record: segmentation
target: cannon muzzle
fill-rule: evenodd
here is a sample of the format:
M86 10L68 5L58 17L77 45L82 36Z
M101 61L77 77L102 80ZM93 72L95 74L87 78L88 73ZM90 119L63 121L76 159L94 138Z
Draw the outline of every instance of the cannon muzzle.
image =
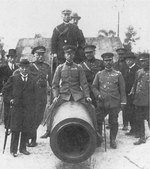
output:
M50 141L50 145L53 152L59 159L65 162L72 163L79 163L86 160L87 159L94 153L96 146L96 133L91 119L89 115L88 111L82 104L75 102L67 102L63 104L57 109L57 110L53 120L51 134Z

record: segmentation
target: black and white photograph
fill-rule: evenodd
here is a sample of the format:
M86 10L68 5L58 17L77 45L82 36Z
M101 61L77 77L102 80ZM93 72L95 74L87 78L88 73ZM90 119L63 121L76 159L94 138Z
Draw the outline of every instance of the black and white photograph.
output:
M150 49L150 22L149 18L150 4L150 0L0 0L0 144L0 169L116 169L150 169L150 116L149 103L150 73L149 69Z

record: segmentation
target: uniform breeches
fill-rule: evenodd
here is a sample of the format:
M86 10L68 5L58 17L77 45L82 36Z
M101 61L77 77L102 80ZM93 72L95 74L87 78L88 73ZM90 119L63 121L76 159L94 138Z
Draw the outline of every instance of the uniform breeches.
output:
M114 108L105 108L105 110L101 107L102 108L98 107L97 110L97 124L100 134L102 134L102 123L104 122L104 118L105 118L107 114L109 114L109 118L110 130L110 140L115 140L117 135L118 129L118 114L120 110L118 107Z
M137 124L137 128L139 132L140 138L145 138L145 127L144 120L147 120L149 124L149 106L135 106L136 120Z

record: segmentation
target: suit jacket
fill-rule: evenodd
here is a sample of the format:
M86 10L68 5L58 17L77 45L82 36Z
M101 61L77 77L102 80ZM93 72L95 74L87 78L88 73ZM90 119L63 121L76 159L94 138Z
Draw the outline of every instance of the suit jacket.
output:
M139 69L136 74L136 76L134 84L132 90L134 95L134 99L133 104L137 106L149 106L149 93L150 83L149 74L149 70Z
M10 110L11 114L11 118L10 127L12 131L18 131L29 132L34 131L35 121L35 102L36 100L35 95L36 89L35 91L36 83L36 78L31 74L28 75L28 79L27 82L22 81L21 75L19 74L18 74L14 76L10 76L10 77L7 82L4 86L3 91L3 96L5 101L9 103L12 98L14 101L14 102Z
M61 98L68 101L70 98L71 96L71 94L74 99L74 101L77 101L83 98L88 97L89 97L89 91L88 84L86 79L85 74L81 66L82 65L80 65L73 63L72 65L68 66L66 62L65 63L58 66L55 72L54 77L52 83L53 96L56 97L58 97L60 94L60 98Z
M96 98L100 95L103 97L104 101L104 105L106 108L110 108L119 107L120 105L120 103L126 103L125 85L125 83L122 75L121 72L114 70L113 69L109 71L110 70L103 69L105 70L100 71L97 73L93 82L93 91Z
M77 26L70 23L68 24L63 23L59 25L53 30L53 32L51 42L51 50L52 54L56 53L57 54L58 62L60 63L64 63L65 61L64 55L63 46L68 45L73 45L77 47L79 46L82 47L85 45L85 40L81 34L81 33L78 27Z

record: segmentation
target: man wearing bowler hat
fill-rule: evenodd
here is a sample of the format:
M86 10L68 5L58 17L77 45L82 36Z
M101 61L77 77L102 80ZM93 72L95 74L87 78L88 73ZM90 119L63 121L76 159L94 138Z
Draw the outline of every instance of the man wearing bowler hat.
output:
M141 54L139 59L142 69L140 69L137 71L135 81L132 89L131 94L133 94L134 99L133 100L133 104L135 105L136 121L139 133L139 139L138 141L134 143L134 145L138 145L142 144L146 142L145 133L145 127L144 120L147 120L150 127L150 121L149 104L149 94L150 80L149 75L150 77L149 70L149 59L150 55L148 53L144 53L142 54Z
M109 114L110 132L110 147L114 149L117 149L116 138L118 130L118 115L121 106L122 110L126 103L125 86L124 80L122 75L121 72L117 71L113 69L113 53L103 53L102 56L104 63L105 69L101 71L98 72L95 77L93 83L93 91L95 96L98 101L99 99L99 103L97 107L99 113L97 119L98 117L98 126L100 134L102 134L102 123L106 115Z
M61 14L62 14L63 22L63 23L59 25L54 28L51 40L51 52L53 55L53 56L58 63L58 65L64 63L65 61L63 46L68 45L73 45L77 47L79 47L77 46L83 47L85 43L85 40L81 35L79 28L75 25L70 23L71 17L71 15L70 17L72 11L67 9L65 10L63 10ZM54 70L56 68L56 64L55 66Z
M17 157L18 145L19 139L20 137L20 142L19 151L25 155L31 154L27 151L26 146L27 139L28 135L28 132L31 132L34 128L34 120L35 116L34 116L36 100L35 95L36 97L36 79L34 75L30 73L29 68L30 62L26 59L22 59L19 64L19 71L20 72L15 75L10 76L10 77L4 86L3 91L4 100L9 103L10 103L10 110L11 116L10 120L11 138L10 153L15 157Z
M125 60L125 61L128 67L126 75L124 79L125 80L126 92L127 99L127 103L124 110L124 114L126 117L126 118L130 124L131 129L130 130L130 131L126 133L126 135L133 136L137 136L138 134L137 127L135 126L137 126L135 114L133 102L133 98L131 94L130 95L131 89L132 87L135 79L135 75L138 69L140 68L136 62L137 58L134 53L130 52L126 55Z
M127 50L124 48L120 48L116 49L116 50L118 57L118 61L114 63L114 69L119 71L121 72L124 79L125 79L127 73L128 67L125 61L126 56L127 54ZM123 126L122 130L128 131L126 130L128 130L128 120L126 115L123 109L122 111Z

